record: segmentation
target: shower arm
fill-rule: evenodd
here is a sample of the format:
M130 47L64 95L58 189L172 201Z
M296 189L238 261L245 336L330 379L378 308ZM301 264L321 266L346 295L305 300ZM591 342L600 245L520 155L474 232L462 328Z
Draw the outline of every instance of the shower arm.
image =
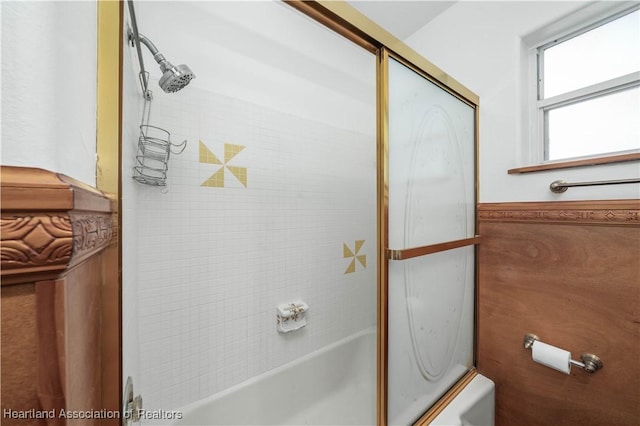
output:
M163 73L168 69L172 68L171 63L167 61L163 54L160 53L158 49L147 37L140 33L138 33L138 40L146 46L152 54L154 59L160 66Z

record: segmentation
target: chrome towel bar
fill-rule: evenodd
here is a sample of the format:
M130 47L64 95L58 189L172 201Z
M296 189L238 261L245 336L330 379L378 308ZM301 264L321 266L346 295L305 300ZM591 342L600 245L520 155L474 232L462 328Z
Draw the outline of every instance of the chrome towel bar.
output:
M568 183L562 180L557 180L551 183L549 187L552 192L557 193L561 193L566 192L569 187L589 186L610 185L623 184L636 183L640 183L640 178L633 178L629 179L625 179L602 181L582 182Z

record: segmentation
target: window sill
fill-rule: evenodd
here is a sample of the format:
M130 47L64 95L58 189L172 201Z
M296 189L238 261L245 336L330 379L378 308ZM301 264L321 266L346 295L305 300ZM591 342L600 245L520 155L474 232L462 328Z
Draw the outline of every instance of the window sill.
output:
M630 153L632 154L627 154L603 157L592 158L579 160L555 162L532 166L521 167L508 170L508 174L517 174L552 170L590 166L635 161L640 161L640 153Z

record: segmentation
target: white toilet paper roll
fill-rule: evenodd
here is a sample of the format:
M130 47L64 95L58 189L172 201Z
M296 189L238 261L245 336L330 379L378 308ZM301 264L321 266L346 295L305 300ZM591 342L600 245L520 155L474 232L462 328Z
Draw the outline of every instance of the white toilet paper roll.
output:
M571 354L570 352L539 341L535 341L532 346L532 355L533 361L537 362L546 366L562 372L566 374L570 374L571 363L570 365Z

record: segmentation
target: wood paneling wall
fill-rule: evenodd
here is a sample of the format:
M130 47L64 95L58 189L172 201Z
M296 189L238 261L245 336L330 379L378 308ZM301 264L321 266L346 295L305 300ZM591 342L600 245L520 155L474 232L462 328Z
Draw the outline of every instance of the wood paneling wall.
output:
M37 419L11 420L4 417L4 409L10 409L20 411L27 411L35 407L40 407L37 394L38 357L36 349L37 341L35 284L25 284L21 285L0 287L1 297L1 393L2 425L41 426L46 422Z
M95 413L107 408L103 402L102 353L101 337L105 333L119 333L119 322L105 324L100 320L103 309L101 289L105 283L104 269L109 269L102 251L112 244L113 224L111 201L99 191L64 176L39 169L3 166L1 170L2 208L1 229L2 353L2 425L94 425L119 424L119 421L86 418L68 419L58 417L61 409L74 413ZM110 388L120 388L120 371L112 371ZM5 410L12 410L19 416L32 417L23 419L5 415ZM52 411L56 416L44 420L36 418ZM117 263L111 267L117 269Z
M640 418L640 200L621 200L615 201L481 204L478 209L479 233L483 239L479 247L478 310L478 370L496 383L496 425L639 425ZM603 360L604 368L592 375L574 366L569 376L533 362L530 350L524 349L522 343L525 333L536 333L543 342L571 351L574 359L587 352L596 354Z

